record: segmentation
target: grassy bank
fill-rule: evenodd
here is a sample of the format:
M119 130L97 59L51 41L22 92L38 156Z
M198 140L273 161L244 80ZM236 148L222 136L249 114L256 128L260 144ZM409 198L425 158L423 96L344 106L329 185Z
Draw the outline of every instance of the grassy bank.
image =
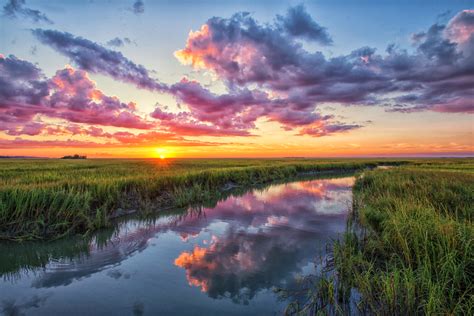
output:
M388 315L410 315L414 314L441 315L474 315L474 160L450 161L414 162L408 166L386 170L377 170L366 172L358 179L354 188L354 216L342 241L335 244L334 252L334 262L337 279L337 293L330 293L331 297L339 296L339 302L348 302L351 289L356 289L361 295L359 306L363 312Z
M145 213L169 207L177 207L208 200L235 186L247 186L294 177L302 173L331 171L343 171L375 166L379 164L396 163L401 161L375 160L359 160L259 159L222 159L200 160L185 159L173 160L6 160L0 160L0 239L19 240L58 238L65 235L85 232L108 226L111 218L122 215L129 210L138 210Z

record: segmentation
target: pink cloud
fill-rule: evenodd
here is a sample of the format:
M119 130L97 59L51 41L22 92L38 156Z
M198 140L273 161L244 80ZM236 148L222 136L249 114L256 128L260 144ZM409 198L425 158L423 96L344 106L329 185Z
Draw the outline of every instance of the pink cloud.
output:
M149 115L154 118L160 120L160 126L170 132L178 135L189 136L200 136L204 135L215 136L250 136L251 134L246 130L232 127L230 128L222 128L214 124L210 125L201 123L195 119L193 117L190 112L181 112L177 114L163 111L159 106Z
M13 129L9 130L5 133L12 136L25 135L33 136L38 135L43 132L44 126L44 124L37 122L31 122L22 126L17 130L18 129Z
M432 106L433 111L448 113L446 112L453 113L474 113L474 100L472 99L457 98L452 100L448 102L442 102L434 104Z
M455 15L450 21L447 27L446 32L449 38L458 43L464 43L468 41L473 36L474 32L474 10L464 10Z
M71 66L57 72L55 76L49 81L52 93L48 100L48 104L51 108L55 109L54 116L62 118L72 122L100 125L142 129L151 129L154 125L133 113L136 107L134 103L123 104L117 97L110 97L103 94L88 77L86 72L81 70L74 70Z
M4 139L0 138L0 148L6 149L13 148L29 147L30 148L56 147L66 147L87 148L91 148L110 147L110 145L106 144L89 141L82 141L67 139L69 140L29 140L20 138L16 138L12 140L8 139Z
M298 135L309 135L315 137L321 137L330 135L338 133L343 133L351 131L359 128L362 126L355 124L346 124L335 122L331 123L321 123L315 124L305 127L300 130Z
M135 113L136 107L134 103L123 103L116 97L107 96L101 91L97 89L95 83L88 77L86 71L76 70L70 67L60 70L50 79L45 78L40 69L26 61L20 60L13 56L6 57L2 56L0 60L0 68L1 72L0 81L0 118L1 124L0 129L11 135L36 135L43 132L42 123L36 119L40 116L63 119L70 122L140 129L150 129L154 127L154 123L147 121Z
M225 143L210 142L195 140L189 140L179 137L174 137L168 134L161 134L158 132L152 132L136 134L125 132L119 132L106 136L103 135L98 137L105 137L115 140L113 141L110 140L105 142L93 141L83 141L71 139L63 140L38 140L26 139L18 137L14 139L8 139L0 138L0 148L3 149L19 148L24 147L32 148L55 147L91 148L116 148L127 147L154 146L161 146L165 145L170 146L184 146L188 147L217 146L224 145Z

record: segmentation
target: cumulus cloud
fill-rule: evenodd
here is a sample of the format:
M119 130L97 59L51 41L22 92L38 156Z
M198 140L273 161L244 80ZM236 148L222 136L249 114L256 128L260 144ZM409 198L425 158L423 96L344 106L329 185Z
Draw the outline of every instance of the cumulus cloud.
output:
M249 106L257 106L266 100L248 90L239 92L219 95L214 94L204 88L197 82L184 79L170 87L171 91L179 100L187 105L191 111L192 115L199 121L209 122L224 128L234 127L247 129L254 127L253 122L255 118L251 117L251 113L245 113L244 110Z
M427 110L449 113L474 113L474 107L474 61L474 33L469 28L469 17L474 16L473 10L466 10L459 13L449 21L448 25L433 24L426 32L420 32L413 35L414 44L418 51L417 55L409 55L406 51L394 50L381 63L383 69L391 74L395 80L403 81L412 86L404 94L393 99L396 106L390 109L391 111L412 112Z
M446 26L442 25L435 24L430 27L428 31L415 34L413 36L414 41L418 44L418 49L420 53L430 59L438 61L440 63L451 63L457 60L459 56L459 53L456 48L456 43L450 41L449 39L442 36L442 33Z
M13 56L6 57L0 56L0 120L2 124L0 129L11 135L25 134L29 135L38 134L40 130L40 126L32 121L38 115L63 119L71 122L140 129L151 129L155 124L147 121L135 114L135 103L122 103L117 97L109 97L95 87L95 83L89 79L86 72L82 70L76 70L70 67L57 71L53 77L48 79L42 74L41 70L34 65L26 61L20 60Z
M35 65L27 61L21 60L11 55L5 58L3 55L0 55L0 100L2 104L19 103L23 103L36 104L48 94L48 86L42 71Z
M163 111L159 105L150 115L151 117L160 121L160 126L168 131L178 135L189 136L200 136L204 135L211 136L250 136L251 134L246 129L232 128L222 128L215 124L204 124L194 119L190 113L185 112L181 112L177 114Z
M449 37L454 41L458 43L464 43L470 40L474 33L474 10L463 10L450 20L446 30Z
M328 45L332 43L332 39L326 29L318 24L308 13L303 5L301 4L295 7L290 7L287 12L286 16L277 15L277 24L279 24L282 30L289 33L290 35L317 42L323 45Z
M235 89L227 94L217 95L212 93L195 81L183 80L170 87L170 91L182 102L186 104L190 110L190 116L199 122L208 122L214 126L214 132L224 134L245 136L250 135L248 131L255 128L257 119L262 118L280 123L287 130L315 123L320 125L327 124L332 120L332 116L323 116L315 112L314 105L299 96L293 96L285 98L270 98L268 94L259 90ZM179 122L184 122L182 114ZM191 124L184 124L189 128ZM212 130L207 127L208 132ZM334 129L334 133L339 132Z
M145 121L139 116L133 113L135 110L135 104L131 102L127 104L123 103L116 97L110 97L103 94L88 77L86 72L69 67L59 71L56 74L50 81L52 93L49 98L48 102L49 106L55 110L54 115L72 122L103 125L141 129L150 129L154 124Z
M261 24L248 13L238 13L227 19L216 17L209 19L199 30L190 33L185 47L174 54L178 60L195 68L213 72L233 89L257 85L262 89L290 98L295 95L301 96L295 107L303 111L322 102L345 104L374 105L389 104L389 109L406 111L411 108L448 112L471 112L473 95L472 86L474 75L474 46L472 38L472 10L465 10L456 15L447 25L434 24L427 31L414 34L413 39L416 52L411 54L392 45L387 48L386 54L379 54L372 47L362 47L347 55L328 58L318 51L308 51L295 39L302 38L310 39L307 34L317 34L320 28L300 6L290 9L286 17L277 17L276 24ZM291 26L292 17L301 16L301 25ZM411 102L403 104L399 102L409 96Z
M42 107L42 102L49 94L49 89L47 81L41 71L37 66L25 61L18 59L14 56L6 57L0 55L0 123L1 121L0 130L8 131L13 134L18 133L17 129L24 130L28 134L32 135L31 128L26 128L26 124L30 122L37 113L47 112L49 109Z
M321 52L307 52L296 39L298 37L286 32L281 32L281 23L274 25L258 23L249 13L238 13L228 19L213 17L197 31L190 33L185 48L176 52L175 56L184 64L189 64L198 69L204 69L213 71L222 79L232 84L243 86L250 84L257 84L265 88L280 91L288 91L294 88L313 86L318 86L328 91L334 85L352 84L358 81L367 82L381 76L369 70L361 60L347 56L343 56L327 60Z
M46 15L38 10L36 10L25 7L25 0L10 0L4 5L3 10L3 14L8 17L14 18L18 16L22 16L30 19L36 22L45 22L50 24L54 24Z

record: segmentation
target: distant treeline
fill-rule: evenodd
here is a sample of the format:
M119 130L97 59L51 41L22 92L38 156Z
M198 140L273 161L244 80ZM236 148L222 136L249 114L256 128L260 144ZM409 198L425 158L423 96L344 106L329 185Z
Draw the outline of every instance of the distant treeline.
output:
M83 155L80 155L77 154L73 155L67 155L62 157L61 159L87 159L87 156Z

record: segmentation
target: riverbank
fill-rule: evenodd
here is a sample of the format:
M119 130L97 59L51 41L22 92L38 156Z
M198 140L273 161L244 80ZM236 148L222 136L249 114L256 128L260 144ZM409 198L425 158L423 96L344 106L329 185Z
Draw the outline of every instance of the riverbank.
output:
M359 308L366 313L398 315L418 314L429 315L469 315L474 313L474 207L474 160L448 161L418 162L398 168L365 172L363 176L358 178L354 187L354 212L343 239L335 244L333 265L337 276L336 289L339 294L339 305L347 304L355 290L360 295Z
M236 187L247 187L277 180L283 180L310 173L316 175L328 172L356 170L375 167L379 165L402 164L405 160L395 159L325 159L219 159L199 160L187 159L165 160L98 160L69 161L48 159L49 160L0 160L0 239L17 241L22 240L54 239L73 234L90 232L110 225L111 220L119 216L137 212L141 214L145 214L172 207L180 207L217 198L227 191Z

